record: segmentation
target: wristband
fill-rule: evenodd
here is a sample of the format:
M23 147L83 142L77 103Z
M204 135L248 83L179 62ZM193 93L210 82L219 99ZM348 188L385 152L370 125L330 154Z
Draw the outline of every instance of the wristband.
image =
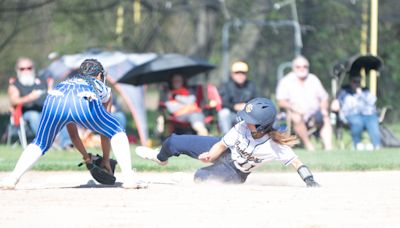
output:
M311 178L309 177L313 178L313 176L311 172L308 168L307 166L303 165L301 165L297 170L298 173L303 180L304 181L309 178Z

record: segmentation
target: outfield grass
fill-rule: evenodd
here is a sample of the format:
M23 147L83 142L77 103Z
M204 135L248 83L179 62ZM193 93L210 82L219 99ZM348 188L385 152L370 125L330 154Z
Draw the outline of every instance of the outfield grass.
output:
M355 171L378 170L400 170L400 151L397 149L384 149L377 151L364 151L338 150L330 152L321 151L311 152L296 148L296 152L302 161L310 167L314 171ZM85 166L79 167L77 165L81 160L80 154L76 151L70 151L50 150L33 168L34 170L51 171L74 170L85 170ZM140 159L132 152L134 168L138 171L172 172L181 171L193 171L200 167L205 166L202 162L195 160L183 155L178 158L171 158L167 166L159 166L152 162ZM13 148L4 145L0 145L0 171L9 171L13 169L22 150L21 146ZM285 167L278 162L271 162L261 167L257 172L280 172L293 171L292 167ZM90 152L101 154L99 150L93 150ZM134 146L132 146L130 151L134 151Z

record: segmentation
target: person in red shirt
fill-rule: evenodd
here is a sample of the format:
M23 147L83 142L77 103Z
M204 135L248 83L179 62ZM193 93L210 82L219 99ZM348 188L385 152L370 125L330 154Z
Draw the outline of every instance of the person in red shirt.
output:
M166 93L160 95L160 103L165 107L169 114L173 116L176 120L184 122L189 122L191 126L197 135L208 135L208 130L205 125L205 117L201 109L198 105L196 101L196 96L190 93L185 80L183 76L179 74L174 74L169 82L169 87L167 91L163 91ZM156 119L160 126L165 120L163 116L161 115Z

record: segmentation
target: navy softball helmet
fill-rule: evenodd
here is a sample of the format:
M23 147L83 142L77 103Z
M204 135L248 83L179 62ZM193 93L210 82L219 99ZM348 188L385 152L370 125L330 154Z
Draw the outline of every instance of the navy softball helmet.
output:
M253 99L246 103L245 108L238 113L239 118L249 124L256 125L257 132L268 132L272 130L273 126L276 116L277 111L273 102L266 98L258 97Z

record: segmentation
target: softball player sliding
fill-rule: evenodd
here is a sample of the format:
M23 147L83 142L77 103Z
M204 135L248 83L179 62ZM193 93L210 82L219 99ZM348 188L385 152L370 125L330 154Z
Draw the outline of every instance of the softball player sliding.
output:
M72 141L76 147L81 153L85 162L91 162L89 157L79 137L75 124L96 132L102 135L102 145L104 161L104 166L110 171L109 156L110 146L120 166L124 180L123 185L124 188L138 188L143 187L143 183L137 180L131 166L131 159L128 140L124 130L113 116L107 111L105 107L110 107L111 103L111 89L105 85L105 75L103 67L100 62L94 59L87 59L81 65L78 74L58 84L56 88L48 93L42 112L39 129L34 140L22 153L13 171L2 183L2 187L8 189L13 189L23 174L51 147L58 132L66 125Z
M273 128L276 112L274 104L269 100L265 98L255 98L248 102L243 110L238 113L242 121L237 124L225 135L221 139L213 137L189 135L172 135L164 142L160 151L145 147L137 147L136 152L140 157L154 161L161 165L166 165L169 157L184 154L204 162L213 162L211 166L201 168L196 171L194 178L196 182L200 182L208 180L215 180L227 183L244 183L251 172L262 164L274 160L279 160L285 165L291 164L298 172L301 177L308 187L319 187L318 183L314 181L313 175L307 167L298 158L291 148L297 141L296 137L278 131Z

